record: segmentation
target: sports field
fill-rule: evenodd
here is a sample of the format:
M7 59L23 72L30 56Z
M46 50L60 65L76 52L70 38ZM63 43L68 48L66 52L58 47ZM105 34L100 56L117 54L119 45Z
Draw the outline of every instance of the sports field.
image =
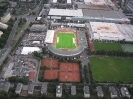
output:
M113 82L117 82L121 81L126 83L133 82L133 58L121 58L105 57L92 57L90 58L91 66L92 74L95 81L99 81L103 82L106 81Z
M75 37L74 34L70 33L58 33L57 36L56 44L56 48L62 48L75 49L76 47Z
M121 46L124 52L133 52L133 44L121 44Z
M95 42L94 40L93 44L95 48L95 50L103 50L107 51L118 50L122 51L122 49L119 43L112 43L106 42L108 43L104 42Z

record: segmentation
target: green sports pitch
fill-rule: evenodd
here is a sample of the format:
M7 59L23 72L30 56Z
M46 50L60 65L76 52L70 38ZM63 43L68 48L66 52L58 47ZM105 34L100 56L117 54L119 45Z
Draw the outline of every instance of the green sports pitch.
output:
M91 57L90 60L91 65L92 75L95 81L106 82L104 81L113 82L122 82L129 83L133 82L133 58L122 58L106 57Z
M74 34L70 33L58 33L57 35L56 44L56 48L66 48L75 49L76 47L75 37Z

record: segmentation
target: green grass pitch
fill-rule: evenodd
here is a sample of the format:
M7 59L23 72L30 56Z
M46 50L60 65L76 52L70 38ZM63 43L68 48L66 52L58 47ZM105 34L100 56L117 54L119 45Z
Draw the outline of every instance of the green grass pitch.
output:
M127 83L133 82L133 58L121 58L105 57L91 57L90 59L92 74L95 81L99 81L104 82L104 81L113 82L120 82L118 81L122 82Z
M122 49L119 43L113 43L99 42L94 42L96 41L93 42L95 49L96 50L103 50L107 51L118 50L122 51Z
M75 45L76 41L75 43L75 38L74 34L68 33L58 33L57 36L56 44L56 48L66 48L75 49L76 47L76 43ZM74 43L73 41L74 38Z

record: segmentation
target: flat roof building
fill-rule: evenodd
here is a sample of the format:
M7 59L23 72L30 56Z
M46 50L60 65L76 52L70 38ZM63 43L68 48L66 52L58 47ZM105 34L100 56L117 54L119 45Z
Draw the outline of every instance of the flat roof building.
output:
M3 91L8 92L10 87L10 82L6 82L4 86Z
M46 84L42 84L41 89L41 94L46 94L47 96L47 85Z
M71 88L71 95L76 95L76 86L72 85Z
M117 98L117 92L115 87L111 86L109 87L110 93L111 98Z
M30 31L45 31L46 29L46 28L45 24L33 24L30 29Z
M41 52L41 49L38 47L23 47L22 51L21 52L22 55L27 55L33 53L34 51Z
M99 97L103 97L104 95L103 91L101 86L97 86L96 88L97 92L97 96Z
M131 96L127 88L128 87L121 87L121 93L123 97L127 97L130 98Z
M83 90L84 92L84 96L85 98L89 98L90 97L90 93L89 86L84 86Z
M16 88L15 91L16 94L20 94L22 89L23 84L22 83L18 83Z
M45 42L46 43L53 43L54 33L56 31L52 30L48 30L46 35Z
M61 97L62 95L62 86L61 85L57 85L56 88L56 97Z
M28 94L32 95L34 91L34 84L30 84L28 88Z
M0 33L0 38L2 36L3 32L1 30Z
M5 13L3 17L1 17L1 21L2 23L6 23L10 20L11 16L10 13Z
M0 28L5 29L9 28L7 27L9 26L1 22L0 23Z

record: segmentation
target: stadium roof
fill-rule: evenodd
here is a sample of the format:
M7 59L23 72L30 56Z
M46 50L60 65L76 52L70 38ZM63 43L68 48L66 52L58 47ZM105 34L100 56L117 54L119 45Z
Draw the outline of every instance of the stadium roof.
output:
M54 30L48 30L46 35L45 42L46 43L52 43L53 41L54 34Z
M83 16L82 9L75 10L63 9L50 9L49 14L49 15L53 16L51 15L56 16L74 16L72 17L77 16L82 17Z
M26 55L27 55L35 51L40 52L42 50L38 47L23 47L21 54Z

